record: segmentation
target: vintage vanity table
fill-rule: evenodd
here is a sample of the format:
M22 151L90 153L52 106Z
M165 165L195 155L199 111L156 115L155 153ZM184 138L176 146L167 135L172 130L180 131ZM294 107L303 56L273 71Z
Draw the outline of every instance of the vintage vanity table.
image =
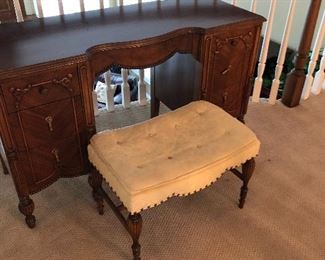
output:
M93 111L92 94L92 87L95 76L106 70L113 64L126 68L140 68L151 67L162 63L176 53L190 53L201 66L199 97L221 106L232 115L242 121L246 112L259 43L261 28L264 18L220 1L207 0L193 1L168 0L163 2L155 2L91 12L55 17L15 24L0 25L0 109L1 159L5 167L12 175L19 199L19 209L25 216L26 222L30 228L35 227L34 204L30 195L41 191L62 177L72 177L87 174L89 167L86 149L89 139L96 131L96 124ZM157 69L155 77L156 90L154 100L165 100L168 105L173 107L173 101L168 99L168 93L183 82L166 86L159 79L172 76ZM187 73L185 64L184 68L176 67L174 71L179 75Z

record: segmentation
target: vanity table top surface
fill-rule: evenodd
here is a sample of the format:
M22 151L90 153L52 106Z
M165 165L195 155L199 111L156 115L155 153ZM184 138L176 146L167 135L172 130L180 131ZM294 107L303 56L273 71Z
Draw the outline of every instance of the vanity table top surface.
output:
M128 43L145 39L152 38L180 30L189 29L202 31L231 24L250 22L260 23L264 18L220 1L207 0L193 1L184 1L169 0L158 3L153 2L128 6L105 9L101 11L92 11L81 14L73 14L29 21L18 24L6 24L0 25L0 74L6 71L32 65L76 56L85 55L88 48L102 44L111 44Z

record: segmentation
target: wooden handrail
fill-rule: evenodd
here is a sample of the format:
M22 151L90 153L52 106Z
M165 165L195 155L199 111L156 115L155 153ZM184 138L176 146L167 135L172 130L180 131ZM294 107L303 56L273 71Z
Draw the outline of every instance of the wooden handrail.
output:
M308 54L310 50L311 44L313 37L320 8L322 0L312 0L309 9L307 18L305 24L303 33L301 38L297 56L295 64L295 68L288 74L283 94L282 101L283 104L289 107L294 107L299 105L300 100L306 76L304 70L304 68L308 60Z

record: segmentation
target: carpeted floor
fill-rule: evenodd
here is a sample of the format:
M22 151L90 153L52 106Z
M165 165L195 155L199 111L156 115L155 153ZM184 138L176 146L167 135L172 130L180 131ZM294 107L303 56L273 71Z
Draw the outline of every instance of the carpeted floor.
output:
M241 182L230 173L226 173L218 182L199 193L183 198L174 198L155 208L143 212L144 225L141 239L143 259L191 259L195 260L234 259L325 259L325 95L313 97L296 108L290 109L281 105L251 104L246 119L247 123L257 134L262 142L261 153L257 160L256 172L251 181L246 206L242 211L236 207ZM10 176L4 176L0 171L0 260L15 259L53 259L108 260L131 259L131 239L108 206L104 216L99 216L96 212L85 177L61 180L47 189L33 196L36 207L37 227L33 230L26 228L22 215L18 212L16 194ZM129 121L123 112L115 112L119 120L103 116L97 121L103 126L105 124L118 127ZM129 110L129 117L135 121L144 119L150 115L146 107Z

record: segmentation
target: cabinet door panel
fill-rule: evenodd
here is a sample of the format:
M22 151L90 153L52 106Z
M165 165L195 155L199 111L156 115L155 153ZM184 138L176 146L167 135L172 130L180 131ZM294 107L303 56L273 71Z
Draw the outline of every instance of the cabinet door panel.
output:
M209 38L209 43L208 56L209 54L208 68L209 74L207 80L207 99L211 102L221 107L234 116L237 117L241 114L241 106L246 88L245 84L247 83L249 63L253 48L255 29L247 29L243 30L233 31L221 34L214 35Z

